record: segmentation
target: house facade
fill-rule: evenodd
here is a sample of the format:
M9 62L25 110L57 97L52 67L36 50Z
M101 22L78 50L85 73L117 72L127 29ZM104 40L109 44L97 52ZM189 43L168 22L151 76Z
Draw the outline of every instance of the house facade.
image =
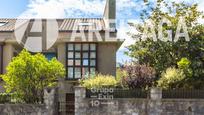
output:
M60 108L62 112L69 111L73 111L72 107L70 106L68 111L66 104L67 98L71 98L74 94L73 86L77 84L78 79L88 76L88 75L98 73L111 75L116 76L116 52L123 42L123 41L117 39L117 31L115 27L116 9L116 0L107 0L106 6L104 12L104 16L101 18L81 18L61 19L57 19L58 29L58 36L57 40L52 47L47 50L42 50L42 53L49 59L55 57L63 64L66 69L66 74L65 79L59 79L59 96ZM20 51L24 48L23 45L18 43L16 39L15 30L15 25L18 19L0 19L0 73L2 74L6 72L6 67L11 61L13 57L17 56ZM41 33L33 33L29 34L29 27L33 26L34 21L40 19L31 19L25 32L24 37L32 36L39 36L41 35L43 39L46 39L46 20L42 18L42 29ZM72 38L74 32L77 35L73 41ZM93 39L89 39L91 33ZM82 39L82 35L85 36L85 40ZM96 37L100 34L100 38Z

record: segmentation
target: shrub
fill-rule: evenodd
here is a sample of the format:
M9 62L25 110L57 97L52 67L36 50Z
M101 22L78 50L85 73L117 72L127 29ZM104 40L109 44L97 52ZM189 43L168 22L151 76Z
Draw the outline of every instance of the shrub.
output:
M42 103L43 101L43 92L44 88L48 87L52 87L56 85L58 77L64 77L65 73L65 70L63 65L54 58L52 60L48 61L45 57L45 56L41 54L31 55L28 51L24 50L16 57L14 57L7 67L7 72L5 75L1 75L1 77L5 83L4 87L5 87L7 93L14 93L15 95L15 100L27 103Z
M152 86L154 81L155 81L155 70L151 67L144 65L128 65L130 66L125 66L125 70L127 75L123 80L124 80L126 85L130 88L140 88L144 89Z
M172 68L168 68L166 71L162 73L161 77L158 81L158 87L160 87L164 89L171 89L176 88L180 88L184 87L181 85L184 84L183 80L184 80L186 76L185 76L184 72L180 69L177 69L173 67Z
M117 86L117 82L115 78L115 77L108 75L103 75L99 74L93 77L89 77L91 78L85 79L80 81L80 85L86 87L88 89L95 88L99 89L100 88L116 87Z
M118 83L118 87L122 87L123 88L127 87L124 81L125 77L127 76L127 72L123 69L117 69L116 74L116 79Z
M203 65L204 60L203 62L199 62L196 58L196 60L191 60L191 61L186 58L182 58L177 64L180 70L181 69L183 71L186 77L185 82L185 88L202 89L204 89L204 76L203 78L204 70L203 68L204 64Z

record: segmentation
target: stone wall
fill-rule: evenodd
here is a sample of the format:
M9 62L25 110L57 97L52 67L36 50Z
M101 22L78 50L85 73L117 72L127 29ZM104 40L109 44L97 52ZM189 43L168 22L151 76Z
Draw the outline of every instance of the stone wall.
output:
M0 115L48 115L48 112L45 106L46 105L42 105L26 104L0 104Z
M0 104L0 115L56 115L58 114L57 97L57 89L55 88L53 89L45 89L44 92L44 104Z
M129 99L125 98L118 99L100 100L88 98L85 98L86 89L82 87L75 87L75 115L204 115L204 99L162 99L161 96L161 92L157 90L152 90L151 93L151 98L149 99L139 99L133 98Z

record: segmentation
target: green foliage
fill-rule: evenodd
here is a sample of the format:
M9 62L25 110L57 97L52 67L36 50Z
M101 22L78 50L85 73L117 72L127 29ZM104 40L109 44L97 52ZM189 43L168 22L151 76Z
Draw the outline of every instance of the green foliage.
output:
M80 85L87 88L87 89L96 88L98 89L103 88L115 87L117 86L117 82L115 78L115 77L108 75L103 75L99 74L95 76L90 78L86 79L80 81Z
M51 87L55 86L59 77L63 77L65 74L65 70L63 65L54 58L52 60L48 61L45 57L44 55L40 54L31 55L30 53L25 50L24 50L16 57L14 57L7 67L7 72L6 74L1 76L1 77L5 83L4 87L5 87L7 93L11 93L9 92L15 93L16 97L16 99L22 102L29 103L38 103L43 101L43 89L47 87Z
M5 93L0 93L0 103L6 103L10 102L10 100L11 96L9 94Z
M177 63L177 64L180 69L184 69L189 68L189 67L191 63L187 58L183 58L178 62Z
M183 71L179 69L173 68L166 68L168 69L164 72L163 72L161 76L162 76L158 81L157 80L158 84L157 86L162 88L165 89L181 88L182 88L181 84L182 85L185 78L186 77Z
M22 101L17 99L20 99L15 97L17 97L17 94L15 93L0 93L0 101L1 105L3 103L17 103Z
M201 67L204 65L199 65L203 62L200 63L197 59L197 63L195 60L194 63L191 63L190 60L189 60L186 58L182 58L177 64L180 70L181 69L183 71L186 77L185 80L185 88L201 89L204 89L204 81L203 74L200 73L204 73L203 70L204 72L203 68L195 68L197 67Z
M127 72L123 69L117 69L116 74L116 79L118 83L118 87L126 88L127 86L124 81L124 80L127 76Z
M198 80L196 77L192 77L193 75L193 70L189 67L191 67L191 61L186 58L180 58L182 59L178 62L177 63L178 69L174 68L169 68L164 72L161 74L161 78L159 79L157 83L158 87L165 89L181 88L184 89L203 89L204 87L203 82L204 84L204 80L202 79L202 75Z
M139 62L137 63L150 65L150 66L155 68L157 73L157 77L160 77L162 72L166 70L168 67L177 66L177 62L180 67L189 65L188 69L189 68L192 72L192 76L194 80L204 81L204 49L204 26L196 21L203 16L203 13L198 11L197 4L192 4L178 3L172 2L171 4L167 4L164 0L157 0L157 3L155 7L151 7L151 4L147 4L151 11L143 11L141 14L141 18L143 21L139 24L129 24L136 28L138 32L137 33L130 33L128 34L138 41L135 44L128 47L129 51L125 53ZM155 32L159 31L157 26L163 17L169 20L173 25L163 25L163 31L166 35L166 30L172 30L172 35L174 39L178 23L181 16L185 17L186 24L188 28L188 32L190 37L190 41L188 42L181 38L176 42L169 41L165 42L160 40L155 41L151 38L149 38L145 41L142 41L141 39L145 24L144 20L151 19L155 25L154 28ZM181 58L186 57L188 60ZM165 11L162 9L166 9Z
M137 65L131 65L125 66L126 75L128 75L122 79L128 87L129 88L133 89L138 88L144 89L148 88L152 86L155 80L155 70L151 67L145 65L141 65L135 64Z
M178 63L177 61L178 68L183 70L184 74L188 77L189 77L189 80L191 76L192 78L193 72L192 74L192 69L190 67L191 63L190 60L189 60L186 58L182 58Z
M116 80L119 81L122 79L123 79L123 77L127 75L127 72L125 70L121 69L117 69L116 74Z

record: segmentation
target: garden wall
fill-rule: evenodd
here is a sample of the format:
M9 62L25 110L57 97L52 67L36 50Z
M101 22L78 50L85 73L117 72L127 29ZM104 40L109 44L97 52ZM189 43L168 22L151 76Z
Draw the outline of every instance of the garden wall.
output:
M57 97L57 90L55 89L51 89L47 90L47 88L44 92L44 104L6 104L8 103L4 104L0 104L0 115L57 115L58 111L57 99L56 95Z
M48 115L48 111L45 106L46 105L42 105L26 104L0 104L0 115Z
M75 90L75 115L204 115L204 99L162 99L162 96L161 91L151 91L151 94L150 99L126 98L120 98L104 99L100 99L86 98L86 92L85 88L81 87L76 87Z

